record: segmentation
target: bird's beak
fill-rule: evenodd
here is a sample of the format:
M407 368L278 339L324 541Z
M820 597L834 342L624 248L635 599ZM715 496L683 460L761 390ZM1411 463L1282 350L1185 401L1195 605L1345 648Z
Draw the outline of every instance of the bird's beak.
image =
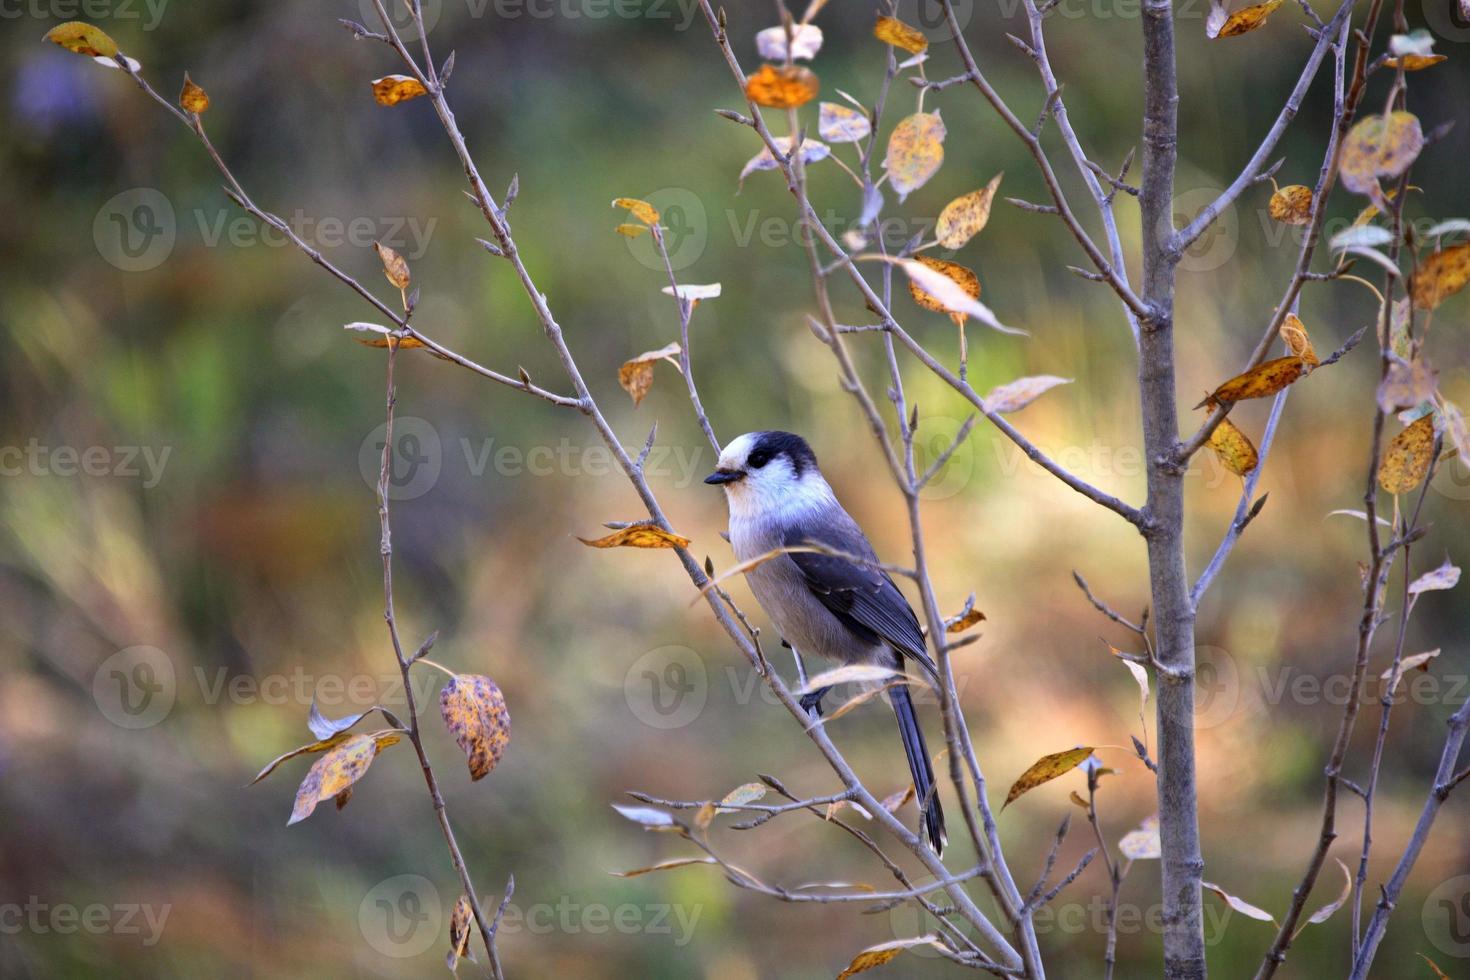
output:
M704 483L711 485L720 485L727 484L741 480L746 476L745 472L740 470L718 469L704 479Z

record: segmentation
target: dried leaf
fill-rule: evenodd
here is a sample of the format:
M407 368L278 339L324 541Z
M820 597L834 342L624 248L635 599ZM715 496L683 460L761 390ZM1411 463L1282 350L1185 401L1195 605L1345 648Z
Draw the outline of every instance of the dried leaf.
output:
M649 231L649 227L641 223L624 223L616 226L615 231L619 234L631 238L635 238Z
M1244 477L1257 467L1259 460L1258 453L1251 440L1227 417L1212 432L1207 443L1227 469L1239 476Z
M1009 790L1003 809L1020 796L1034 788L1069 772L1092 754L1093 746L1080 746L1075 748L1044 756L1029 767L1016 781Z
M900 266L909 278L911 296L924 308L948 313L957 324L962 324L965 316L973 316L989 327L1003 333L1024 335L1025 331L1002 325L992 311L978 300L980 286L972 271L957 263L921 256L915 259L902 259L885 256L876 256L879 260Z
M1303 185L1290 185L1276 190L1270 199L1268 206L1270 217L1279 222L1292 225L1307 225L1310 221L1313 196L1312 189Z
M946 128L938 113L919 112L909 116L900 121L890 135L884 163L891 184L902 202L912 192L925 184L940 168L944 157L943 143L946 135Z
M612 201L612 207L628 210L637 218L645 224L651 226L657 225L660 219L660 215L656 208L647 202L639 199L629 198L618 198Z
M717 863L715 858L707 856L668 859L652 866L626 871L616 871L610 872L614 877L629 878L664 870L698 864L713 864Z
M767 63L748 78L745 93L748 100L757 105L780 109L796 108L816 98L820 89L818 77L808 68L801 66L779 66Z
M427 347L422 341L413 336L393 337L383 334L377 334L368 336L352 338L357 342L365 346L376 348L388 348L392 343L399 349L414 349Z
M639 523L618 530L599 539L578 538L586 545L597 548L629 547L650 549L688 547L690 539L665 531L656 525L647 523Z
M871 133L871 124L868 114L835 103L821 102L819 108L818 134L824 139L834 143L855 142L865 138Z
M1414 274L1411 286L1411 292L1414 307L1425 310L1433 310L1449 297L1460 291L1470 280L1470 243L1463 243L1435 251L1422 262Z
M1351 896L1353 884L1352 874L1346 864L1335 858L1344 875L1344 884L1339 894L1336 898L1313 913L1297 930L1293 935L1293 940L1309 924L1319 924L1326 921L1340 908L1344 905Z
M612 808L624 817L649 829L672 828L677 826L676 821L666 812L648 807L636 807L617 804L611 804Z
M184 110L200 115L210 107L210 100L205 90L192 81L188 73L186 71L182 88L179 97L179 104Z
M1218 885L1201 880L1201 887L1212 891L1224 900L1231 909L1253 919L1275 923L1275 919L1267 912L1227 892Z
M1375 114L1356 123L1343 142L1339 170L1343 186L1351 192L1370 195L1374 204L1381 208L1386 207L1379 184L1381 178L1397 178L1414 162L1423 147L1423 135L1418 118L1406 111L1394 111L1386 117Z
M406 290L411 283L411 275L408 264L395 250L381 242L375 242L374 247L380 258L385 276L391 284L400 290Z
M1076 805L1085 810L1091 809L1088 803L1077 791L1074 790L1069 793L1069 799Z
M116 43L106 32L93 25L84 22L74 21L58 25L49 30L42 39L50 41L70 51L96 58L113 58L120 52Z
M1405 428L1391 441L1380 464L1377 476L1379 485L1389 493L1400 494L1412 491L1422 483L1429 469L1434 441L1433 417L1426 415Z
M932 935L895 940L870 947L857 954L848 966L838 976L835 980L844 980L858 973L867 971L890 962L906 950L919 946L936 944L937 936Z
M880 801L883 808L891 813L895 813L907 803L916 797L915 786L910 782L905 788L885 797Z
M1440 980L1451 980L1451 978L1439 967L1437 963L1422 953L1416 953L1427 963L1434 972L1436 977Z
M947 249L959 249L985 227L989 219L993 200L1003 176L1003 172L995 175L984 188L966 194L949 202L941 212L936 225L936 236L940 245Z
M319 803L338 796L349 790L362 777L381 750L400 741L401 736L397 731L385 730L369 734L348 736L338 745L327 751L310 769L299 787L288 826L303 820L311 814Z
M958 617L946 626L946 633L954 634L962 632L982 621L986 620L985 614L978 609L972 608L964 614Z
M1279 333L1291 354L1301 358L1309 368L1316 368L1320 361L1304 325L1295 313L1288 313L1280 326Z
M750 159L743 168L739 176L741 183L751 172L778 169L778 161L772 154L769 146L763 146L760 152ZM801 146L801 158L804 164L810 164L826 158L832 153L829 146L816 140L804 139ZM783 157L790 157L792 137L775 137L773 141L777 146Z
M1402 658L1397 667L1392 666L1380 674L1380 679L1387 682L1386 686L1389 694L1393 694L1397 689L1399 682L1404 675L1416 668L1424 671L1428 669L1427 664L1441 654L1441 648L1432 650Z
M1387 413L1417 407L1431 399L1437 389L1439 375L1424 358L1408 361L1392 360L1377 390L1377 403Z
M1071 383L1073 379L1047 375L1024 377L997 387L988 393L983 400L987 410L1003 414L1019 411L1056 386Z
M1159 819L1157 815L1152 815L1144 819L1140 826L1120 839L1118 846L1120 853L1131 861L1141 860L1160 859L1162 851L1160 837Z
M1212 38L1219 38L1237 36L1253 31L1264 25L1272 12L1283 4L1284 0L1266 0L1266 2L1255 4L1236 11L1228 16L1213 33L1208 34Z
M1303 358L1293 355L1267 361L1225 382L1195 407L1271 396L1298 380L1306 373L1307 365Z
M1387 59L1384 63L1387 68L1400 69L1407 71L1418 71L1434 66L1447 60L1447 56L1440 54L1406 54L1401 56Z
M472 780L477 781L490 773L501 760L510 737L511 724L504 696L494 681L483 675L457 674L448 681L440 693L440 713L448 729L466 755Z
M461 959L476 960L470 948L470 925L473 915L473 910L468 896L461 894L457 900L453 909L449 925L450 950L446 955L446 964L451 971L455 971Z
M673 357L681 352L681 346L675 341L658 350L645 352L625 362L619 370L619 383L632 398L635 406L639 405L651 388L653 380L653 367L655 362Z
M823 31L814 24L804 23L792 26L790 38L790 60L811 60L818 54L823 42ZM788 31L784 25L764 29L757 33L755 39L758 52L763 59L775 62L784 62L788 60Z
M1147 671L1142 665L1132 660L1124 659L1120 657L1119 661L1130 671L1140 691L1140 714L1147 703L1149 695L1149 683Z
M279 756L264 767L252 781L250 785L257 783L269 775L282 763L303 754L324 752L336 747L346 740L349 736L344 733L339 733L296 748Z
M663 287L661 291L665 294L696 303L700 301L720 297L722 290L721 283L713 283L709 284L682 284L677 287L677 294L674 286Z
M796 693L800 695L809 694L822 689L851 683L862 684L882 682L894 677L899 676L899 672L889 668L870 664L850 664L840 667L831 669L812 676Z
M372 81L372 90L376 102L383 106L392 106L404 101L420 97L428 94L423 84L414 77L398 74L391 74Z
M874 29L874 36L879 40L892 46L900 48L914 54L924 53L928 46L928 40L922 32L896 18L888 16L878 16Z
M386 709L376 705L364 711L358 712L336 719L329 719L324 716L313 699L309 711L307 724L309 729L316 738L323 741L331 739L336 735L352 728L363 718L374 711L380 711L389 724L400 728L404 727L397 717Z
M758 782L752 782L740 786L730 792L720 801L721 805L715 812L720 813L727 813L736 812L736 808L756 802L765 796L768 788L765 784Z
M1408 590L1411 595L1416 595L1423 592L1453 589L1460 579L1461 570L1447 560L1437 568L1418 577L1409 585Z

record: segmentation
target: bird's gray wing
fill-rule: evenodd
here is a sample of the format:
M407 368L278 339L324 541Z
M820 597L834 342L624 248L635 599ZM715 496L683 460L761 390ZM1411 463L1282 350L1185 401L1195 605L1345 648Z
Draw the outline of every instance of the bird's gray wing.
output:
M937 676L937 669L927 652L924 638L914 611L886 572L833 555L813 552L792 552L785 556L795 564L812 594L852 632L869 643L886 642L901 654L914 659L932 676ZM845 521L835 521L818 531L807 528L791 528L784 536L785 547L814 544L876 562L876 555L859 528L844 512Z

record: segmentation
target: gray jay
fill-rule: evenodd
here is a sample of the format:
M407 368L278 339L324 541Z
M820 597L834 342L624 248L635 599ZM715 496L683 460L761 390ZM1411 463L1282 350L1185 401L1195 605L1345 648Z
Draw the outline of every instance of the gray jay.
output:
M912 608L889 576L880 569L828 554L794 551L764 562L745 573L752 591L786 643L799 653L819 655L841 664L873 664L902 671L904 657L912 659L937 684L937 671ZM767 431L743 434L724 447L715 471L704 482L724 487L730 513L729 536L736 556L742 563L779 548L813 544L876 563L876 553L856 522L842 507L820 471L811 448L801 437L787 432ZM941 855L946 838L931 762L907 686L898 684L889 691L931 849ZM803 707L820 715L824 688L802 698Z

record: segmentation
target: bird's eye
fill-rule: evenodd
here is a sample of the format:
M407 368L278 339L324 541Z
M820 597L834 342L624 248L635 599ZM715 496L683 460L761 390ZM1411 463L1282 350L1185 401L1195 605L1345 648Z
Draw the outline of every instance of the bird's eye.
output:
M750 467L759 469L766 465L772 458L770 451L763 449L758 449L750 454L748 458L747 463Z

